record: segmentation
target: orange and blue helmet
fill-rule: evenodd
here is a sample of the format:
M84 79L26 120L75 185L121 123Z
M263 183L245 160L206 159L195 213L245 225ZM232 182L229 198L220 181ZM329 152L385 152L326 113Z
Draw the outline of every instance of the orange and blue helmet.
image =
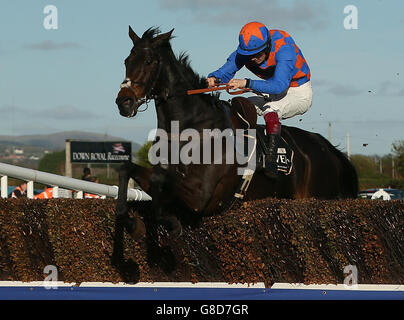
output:
M239 45L237 49L237 52L242 55L252 55L257 53L265 49L269 45L270 41L270 35L269 31L265 25L259 22L250 22L243 26L240 32L239 37Z

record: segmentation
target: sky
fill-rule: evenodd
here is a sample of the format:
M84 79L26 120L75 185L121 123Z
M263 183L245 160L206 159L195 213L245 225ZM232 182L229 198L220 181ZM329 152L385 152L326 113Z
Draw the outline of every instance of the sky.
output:
M314 94L313 105L306 114L283 121L284 124L319 133L346 152L348 134L351 154L382 155L390 153L392 143L404 139L404 17L404 1L398 0L211 0L158 0L154 1L132 0L105 1L101 0L0 0L0 135L46 134L55 132L77 130L107 134L131 140L141 144L145 142L150 131L156 127L156 115L153 102L147 110L130 119L120 116L115 101L119 86L125 76L124 61L133 45L127 34L129 24L140 37L148 27L158 26L164 33L174 28L172 46L175 53L187 52L194 70L203 77L220 67L237 47L239 31L244 24L251 21L260 21L272 29L280 29L289 32L303 53L311 70ZM50 12L43 9L52 4L57 10L57 29L44 28ZM357 29L347 29L344 23L353 11L344 12L345 7L353 5L357 11ZM257 78L246 69L237 73L236 78ZM222 98L227 100L231 97L223 93Z

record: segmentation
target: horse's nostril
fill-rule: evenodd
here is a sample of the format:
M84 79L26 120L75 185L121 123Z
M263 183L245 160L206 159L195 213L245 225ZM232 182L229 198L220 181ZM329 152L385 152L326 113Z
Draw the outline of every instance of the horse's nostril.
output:
M133 99L126 97L121 97L116 99L116 103L118 106L125 107L130 107L132 106L134 101L133 100Z
M133 100L129 98L125 99L122 103L123 105L127 107L132 106L133 102Z

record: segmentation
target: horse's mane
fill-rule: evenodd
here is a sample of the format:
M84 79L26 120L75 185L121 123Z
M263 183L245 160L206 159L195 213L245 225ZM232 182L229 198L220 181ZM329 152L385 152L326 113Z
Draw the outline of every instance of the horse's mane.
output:
M151 40L155 38L155 37L161 33L160 29L157 27L151 27L145 31L142 36L142 40ZM170 40L174 37L172 36L171 35Z
M186 74L190 76L190 81L191 79L190 85L194 88L203 88L207 86L205 77L202 77L191 68L190 62L189 55L184 52L181 52L178 57L177 59L181 67L182 67Z
M189 85L193 88L202 88L206 87L206 78L201 76L192 69L190 62L189 55L184 52L180 52L178 56L175 57L177 61L179 66L189 78ZM161 32L158 27L151 27L144 32L142 36L142 40L151 40L158 36ZM174 36L170 36L170 40L174 38Z

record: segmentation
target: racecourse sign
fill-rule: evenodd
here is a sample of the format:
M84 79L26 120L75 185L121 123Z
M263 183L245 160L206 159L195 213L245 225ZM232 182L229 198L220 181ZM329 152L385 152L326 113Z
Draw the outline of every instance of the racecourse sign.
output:
M118 163L122 162L131 161L132 157L132 153L131 142L97 142L75 141L70 141L70 158L72 163Z

